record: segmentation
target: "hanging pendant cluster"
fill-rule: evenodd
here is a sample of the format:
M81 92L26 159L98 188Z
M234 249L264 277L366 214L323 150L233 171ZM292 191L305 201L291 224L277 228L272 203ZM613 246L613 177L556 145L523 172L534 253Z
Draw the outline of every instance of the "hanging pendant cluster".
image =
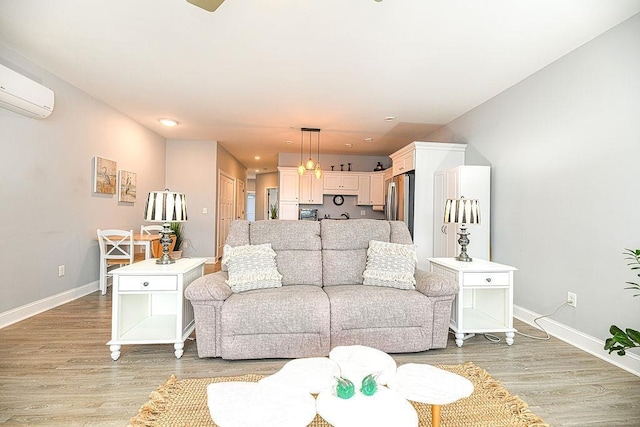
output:
M300 164L297 169L299 174L304 175L307 170L312 171L317 179L320 179L322 176L322 170L320 164L319 158L320 152L319 148L320 140L319 134L321 129L315 128L301 128L300 160ZM303 163L303 149L305 132L307 132L309 136L309 157L307 161ZM317 158L315 164L312 157L312 136L313 132L317 134Z

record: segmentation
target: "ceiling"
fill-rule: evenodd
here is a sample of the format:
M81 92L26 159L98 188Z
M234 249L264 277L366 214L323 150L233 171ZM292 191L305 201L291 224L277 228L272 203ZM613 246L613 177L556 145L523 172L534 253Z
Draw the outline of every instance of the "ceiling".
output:
M383 0L227 0L212 14L181 0L1 0L0 5L0 43L13 50L168 139L216 140L247 167L250 173L275 170L278 152L300 152L301 127L320 128L322 153L386 155L458 117L640 11L640 0ZM157 121L168 116L181 124L169 129Z

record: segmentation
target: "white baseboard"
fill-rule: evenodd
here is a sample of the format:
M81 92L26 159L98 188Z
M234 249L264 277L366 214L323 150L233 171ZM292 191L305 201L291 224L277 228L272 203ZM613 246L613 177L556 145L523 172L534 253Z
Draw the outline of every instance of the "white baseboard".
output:
M624 356L618 356L615 352L611 354L604 350L604 342L596 338L551 319L548 318L538 319L538 323L551 335L571 345L589 353L601 359L627 371L637 376L640 376L640 356L629 352ZM541 315L519 306L514 305L514 317L528 324L537 328L533 320L537 318Z
M2 313L0 313L0 329L61 305L79 298L99 290L99 280L86 285L66 291L62 293L48 297Z

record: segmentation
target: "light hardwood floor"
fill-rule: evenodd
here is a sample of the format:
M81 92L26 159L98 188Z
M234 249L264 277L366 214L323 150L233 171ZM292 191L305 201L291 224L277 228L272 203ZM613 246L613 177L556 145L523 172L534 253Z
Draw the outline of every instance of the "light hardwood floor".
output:
M0 330L0 425L86 426L124 426L148 398L149 393L174 373L180 378L239 375L246 373L272 374L284 364L285 360L228 361L198 358L195 341L187 341L182 359L175 359L171 345L123 346L120 360L113 362L106 342L110 339L111 293L103 296L97 292ZM484 368L514 394L518 395L530 405L531 410L553 426L640 426L640 378L626 372L558 340L538 341L516 335L515 343L509 347L503 342L493 343L480 336L469 339L462 348L457 348L450 336L448 348L420 353L393 355L399 363L457 364L471 361ZM536 333L535 329L516 321L516 327L526 333Z

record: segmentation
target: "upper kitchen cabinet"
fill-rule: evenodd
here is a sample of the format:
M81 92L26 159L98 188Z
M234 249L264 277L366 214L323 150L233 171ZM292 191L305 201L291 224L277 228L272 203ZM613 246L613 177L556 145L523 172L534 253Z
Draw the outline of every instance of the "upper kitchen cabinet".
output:
M299 175L296 167L279 167L279 200L278 219L298 219L299 207Z
M300 196L299 200L300 204L316 204L323 205L323 179L317 179L312 171L310 171L301 176L299 185L300 189Z
M392 164L393 176L415 170L415 146L411 144L407 146L390 155L392 160Z
M359 175L355 173L327 171L323 173L323 194L349 195L358 195L359 185Z
M360 175L359 180L359 188L357 200L357 205L384 206L384 172L375 172L373 173L368 173Z

